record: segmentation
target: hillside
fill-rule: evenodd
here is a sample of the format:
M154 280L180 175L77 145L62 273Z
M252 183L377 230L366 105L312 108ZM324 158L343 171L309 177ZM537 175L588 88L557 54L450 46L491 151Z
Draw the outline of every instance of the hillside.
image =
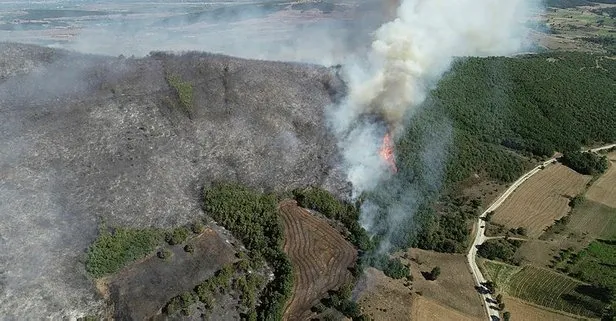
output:
M103 220L113 226L142 227L152 226L167 227L186 223L202 214L200 196L203 183L219 179L232 180L261 189L282 191L311 184L320 185L342 193L345 187L335 168L336 149L332 138L324 127L323 108L332 102L343 87L334 70L310 65L245 60L210 54L191 53L179 56L158 54L139 59L85 55L35 46L1 43L0 51L0 210L3 219L0 227L1 315L27 317L67 315L76 308L82 311L96 308L97 299L81 263L84 251L97 235L97 224Z

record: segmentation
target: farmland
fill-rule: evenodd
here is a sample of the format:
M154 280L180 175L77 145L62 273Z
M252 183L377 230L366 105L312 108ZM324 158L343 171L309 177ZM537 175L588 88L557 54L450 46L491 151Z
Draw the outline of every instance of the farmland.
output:
M567 228L576 233L590 236L594 238L612 239L616 239L616 209L594 201L586 200L576 208L572 213Z
M436 301L420 296L415 296L413 300L411 317L407 319L415 321L449 320L469 321L484 320L481 318L467 315L443 305Z
M586 194L586 197L590 200L601 203L616 209L616 162L612 161L610 167L607 172L602 175L591 187Z
M533 321L570 321L579 320L582 318L572 316L538 307L516 298L509 296L505 296L504 300L507 310L511 312L513 318L518 320Z
M414 303L410 290L399 280L395 280L385 276L383 272L371 267L365 270L365 276L360 282L359 287L363 290L360 295L358 301L362 308L362 312L375 320L409 320Z
M569 197L573 197L582 191L591 178L579 174L563 165L558 164L549 166L529 179L516 190L496 211L492 220L496 223L504 225L508 228L523 227L527 229L529 237L536 238L549 226L556 220L567 214L569 210Z
M283 201L279 207L279 212L283 222L285 236L283 250L290 258L293 268L293 275L294 283L291 297L287 304L284 314L285 319L292 320L308 319L311 313L310 308L330 290L340 286L351 276L347 268L354 264L357 254L355 248L324 220L318 218L296 205L295 201Z
M485 261L483 265L490 279L495 280L500 289L508 294L535 304L570 313L590 317L595 317L599 316L604 305L600 301L585 294L586 286L581 282L561 274L549 270L528 265L518 270L516 267L507 266L503 267L504 264L490 261Z
M616 290L616 261L616 242L610 241L594 241L586 248L578 253L573 264L569 268L571 274L587 282L614 290Z
M474 284L472 276L469 272L464 255L457 254L437 253L413 248L404 253L409 259L402 262L411 264L411 272L413 276L413 290L421 292L424 297L468 316L483 317L485 313L483 309L481 300L474 288ZM436 266L440 267L441 273L437 280L431 281L427 279L421 274L430 271Z

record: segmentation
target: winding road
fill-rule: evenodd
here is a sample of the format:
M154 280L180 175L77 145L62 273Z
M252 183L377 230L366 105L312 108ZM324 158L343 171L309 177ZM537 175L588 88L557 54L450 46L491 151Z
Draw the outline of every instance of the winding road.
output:
M531 170L522 176L517 180L489 207L480 215L477 221L477 226L474 240L467 255L468 264L475 281L476 286L485 290L481 292L482 301L490 321L496 320L500 320L500 316L498 310L490 308L490 302L496 302L492 296L483 284L487 281L482 274L476 262L477 246L481 244L486 240L485 231L486 223L484 219L488 213L497 209L522 183L547 166L556 162L556 158L551 158ZM616 144L611 144L588 150L587 151L595 152L616 147Z

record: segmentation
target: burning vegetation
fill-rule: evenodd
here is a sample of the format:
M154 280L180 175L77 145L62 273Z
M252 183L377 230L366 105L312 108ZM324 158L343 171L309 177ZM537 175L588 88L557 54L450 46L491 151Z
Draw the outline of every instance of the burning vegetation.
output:
M387 132L383 138L383 142L379 151L380 156L387 164L392 172L393 173L397 173L397 167L395 161L394 149L394 145L391 133Z

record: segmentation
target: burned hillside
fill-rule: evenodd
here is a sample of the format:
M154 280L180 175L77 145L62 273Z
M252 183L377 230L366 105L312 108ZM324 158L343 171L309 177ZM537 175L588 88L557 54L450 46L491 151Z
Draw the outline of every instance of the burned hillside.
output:
M35 46L0 43L0 212L2 216L0 227L0 268L1 273L0 294L3 315L50 316L70 315L76 309L82 312L95 307L94 291L79 260L97 232L97 223L137 227L184 224L200 213L200 193L204 183L220 180L234 181L260 189L283 191L306 185L317 185L346 194L340 171L334 167L338 158L335 141L325 126L323 110L343 93L344 86L335 69L301 64L247 60L203 53L176 55L156 53L140 59L86 55Z

